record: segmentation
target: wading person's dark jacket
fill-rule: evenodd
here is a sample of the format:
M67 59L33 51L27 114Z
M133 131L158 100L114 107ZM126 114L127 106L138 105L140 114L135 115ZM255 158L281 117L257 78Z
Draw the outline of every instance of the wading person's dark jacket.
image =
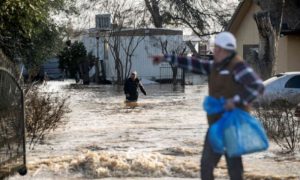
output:
M146 92L143 86L138 78L137 78L134 80L133 80L130 78L128 78L125 83L124 88L124 92L126 96L126 100L129 101L137 101L139 93L138 92L138 88L140 88L140 89L145 96L146 94ZM128 95L130 96L127 96Z

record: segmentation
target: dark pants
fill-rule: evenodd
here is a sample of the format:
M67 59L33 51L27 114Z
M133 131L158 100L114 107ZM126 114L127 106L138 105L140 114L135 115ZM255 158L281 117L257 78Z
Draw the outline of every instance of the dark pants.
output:
M213 171L220 159L222 155L214 152L209 142L208 138L208 134L206 134L204 147L203 149L201 161L201 179L204 180L214 180ZM237 157L229 158L226 154L225 156L228 169L228 173L230 177L231 180L242 180L243 178L243 170L242 159L241 157Z

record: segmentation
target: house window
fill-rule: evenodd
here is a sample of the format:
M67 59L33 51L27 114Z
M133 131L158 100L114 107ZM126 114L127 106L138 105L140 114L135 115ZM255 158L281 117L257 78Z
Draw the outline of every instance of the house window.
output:
M207 46L204 44L199 44L198 51L200 55L206 55L207 53Z
M253 52L258 52L259 45L257 44L246 44L244 45L243 46L243 59L244 59L248 62L251 58L253 56Z

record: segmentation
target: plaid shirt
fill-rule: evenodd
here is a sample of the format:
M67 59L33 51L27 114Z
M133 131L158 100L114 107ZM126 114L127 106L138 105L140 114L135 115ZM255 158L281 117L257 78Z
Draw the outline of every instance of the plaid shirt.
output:
M236 65L233 70L233 76L236 82L243 85L244 89L244 91L240 92L236 95L233 98L234 102L237 103L242 103L246 105L250 103L261 94L263 93L264 89L263 81L261 80L253 70L253 69L243 62L241 62ZM195 57L189 57L169 55L165 55L163 59L179 67L197 74L209 75L211 70L215 63L211 60L204 60L198 59Z

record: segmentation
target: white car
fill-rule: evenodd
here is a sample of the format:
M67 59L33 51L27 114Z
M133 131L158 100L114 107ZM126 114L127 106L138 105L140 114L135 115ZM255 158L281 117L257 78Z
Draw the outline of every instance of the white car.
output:
M265 90L264 95L259 98L259 102L267 102L269 103L277 99L285 99L292 103L294 103L298 104L300 101L300 71L298 72L290 72L282 73L278 74L271 78L265 81L264 80Z

